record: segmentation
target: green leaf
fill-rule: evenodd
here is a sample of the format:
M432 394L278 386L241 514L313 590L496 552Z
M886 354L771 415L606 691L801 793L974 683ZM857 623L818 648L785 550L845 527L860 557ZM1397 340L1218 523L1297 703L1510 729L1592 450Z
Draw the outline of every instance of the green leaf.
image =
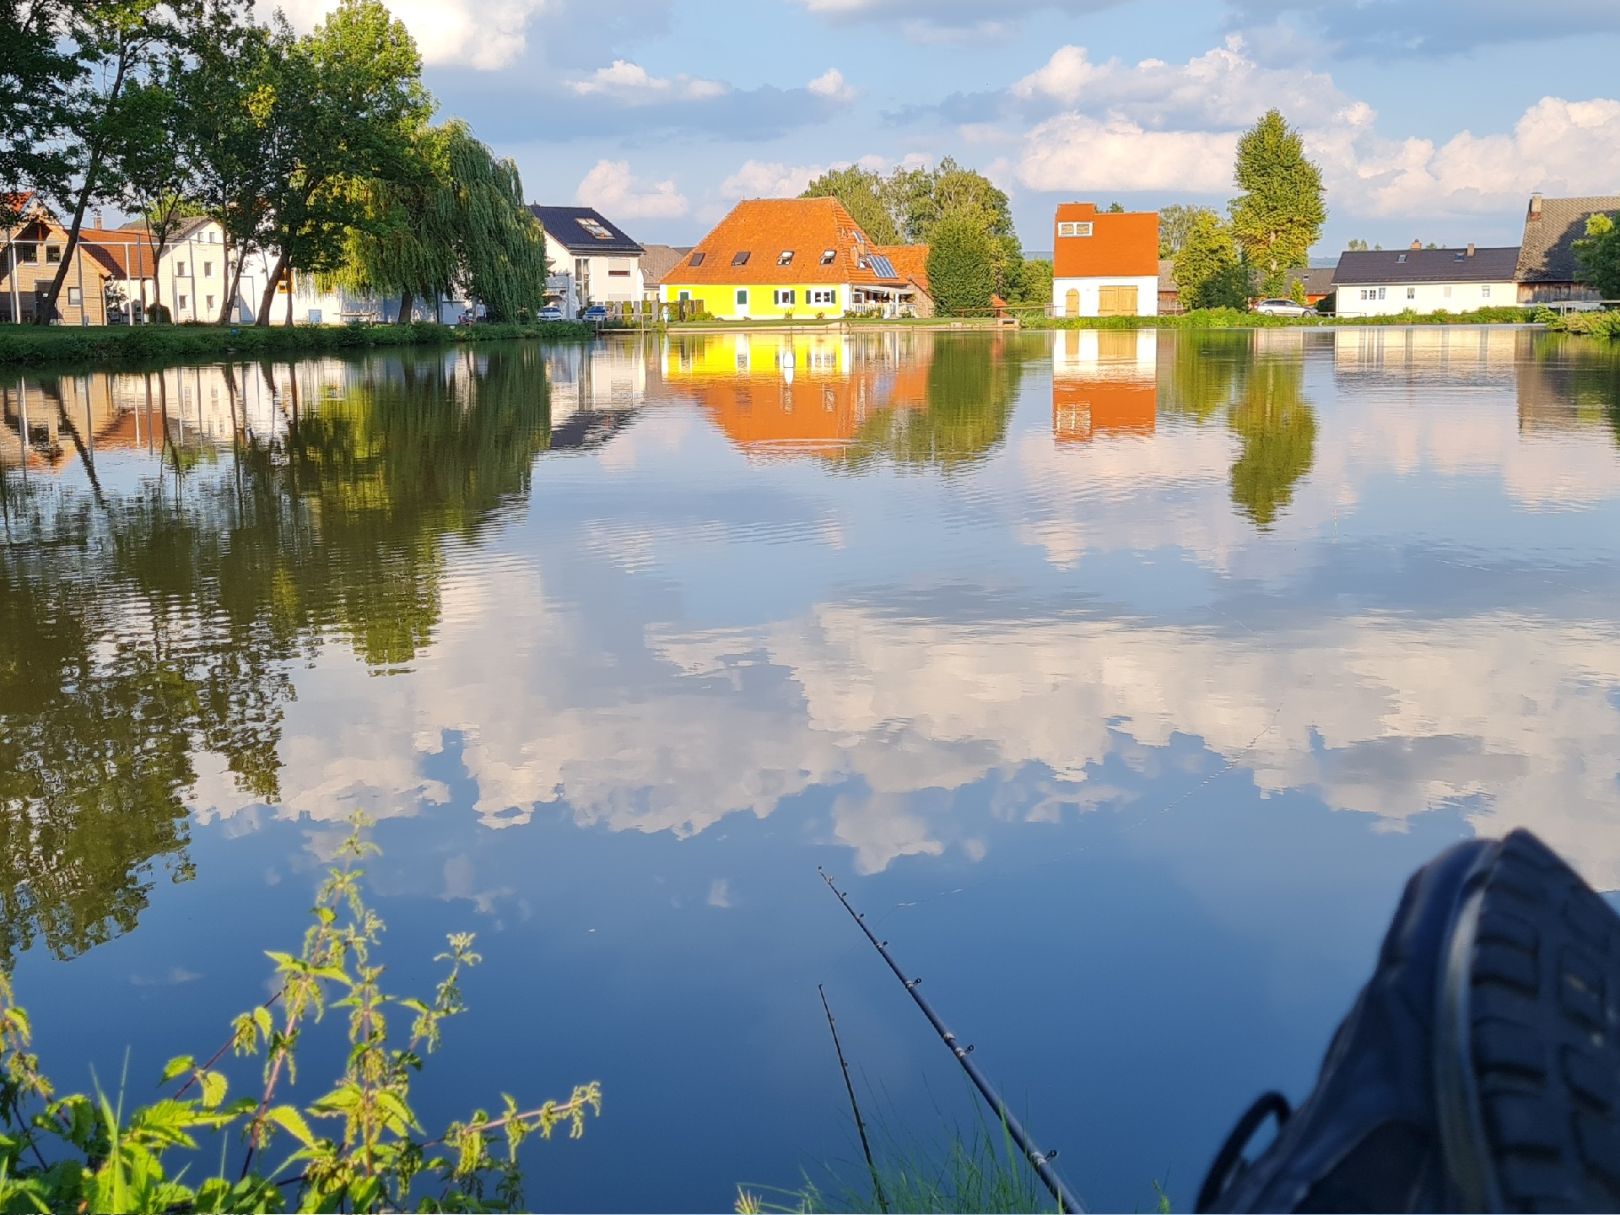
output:
M262 1006L258 1006L252 1013L253 1020L260 1033L265 1039L269 1038L272 1032L272 1019L269 1010Z
M164 1068L160 1082L165 1084L195 1069L196 1065L193 1056L178 1056L171 1059Z
M268 1110L265 1115L268 1120L280 1127L295 1138L306 1148L313 1148L315 1144L315 1137L300 1111L291 1105L281 1105Z

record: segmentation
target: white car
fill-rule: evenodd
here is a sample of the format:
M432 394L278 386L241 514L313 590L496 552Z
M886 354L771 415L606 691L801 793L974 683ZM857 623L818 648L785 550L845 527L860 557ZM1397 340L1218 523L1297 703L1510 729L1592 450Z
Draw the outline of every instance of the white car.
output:
M543 307L538 314L538 320L545 321L561 320L565 317L562 310L557 304L550 304Z
M1258 314L1281 316L1300 317L1317 315L1316 309L1310 306L1296 303L1292 299L1280 298L1267 298L1256 302L1251 310Z

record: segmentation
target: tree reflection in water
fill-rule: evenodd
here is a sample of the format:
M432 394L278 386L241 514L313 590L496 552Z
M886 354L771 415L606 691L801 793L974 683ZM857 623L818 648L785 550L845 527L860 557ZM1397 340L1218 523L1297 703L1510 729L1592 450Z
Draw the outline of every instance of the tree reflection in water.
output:
M534 458L549 443L549 392L537 349L400 362L396 357L347 366L310 401L312 377L307 367L238 366L220 373L230 414L221 443L235 458L211 468L212 451L170 416L165 375L134 378L138 400L157 378L159 409L144 424L160 433L163 462L126 494L77 492L30 468L30 445L15 431L24 459L0 469L5 548L0 572L0 965L41 940L56 957L72 957L133 928L158 878L189 878L187 794L197 778L192 758L202 751L220 755L239 790L268 803L278 799L282 714L294 694L289 667L335 636L380 673L411 662L437 627L447 538L474 539L502 506L525 498ZM277 388L268 436L247 432L245 390L254 377ZM48 380L35 387L35 414L74 391ZM87 474L95 458L93 442L83 450ZM106 434L123 414L109 406Z

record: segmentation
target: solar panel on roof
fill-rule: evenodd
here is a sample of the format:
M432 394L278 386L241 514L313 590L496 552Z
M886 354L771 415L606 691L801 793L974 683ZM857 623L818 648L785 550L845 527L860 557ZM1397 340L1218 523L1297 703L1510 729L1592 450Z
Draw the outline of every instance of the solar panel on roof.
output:
M888 257L874 254L870 256L869 263L873 272L880 278L895 278L899 277Z

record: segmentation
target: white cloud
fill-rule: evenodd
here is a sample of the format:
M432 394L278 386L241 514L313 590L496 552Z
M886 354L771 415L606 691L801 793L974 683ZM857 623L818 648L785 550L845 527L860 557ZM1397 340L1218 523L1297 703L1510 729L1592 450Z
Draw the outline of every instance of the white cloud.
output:
M576 192L576 200L617 219L677 218L688 214L688 200L679 191L673 178L647 183L632 175L628 162L602 159L586 173Z
M433 66L467 66L489 72L510 66L527 48L527 28L532 18L546 9L549 0L508 0L492 5L473 0L390 0L389 8L415 38L425 64ZM259 14L266 17L277 8L283 9L294 28L307 32L336 7L336 0L257 0Z
M810 81L807 86L809 92L818 96L841 102L848 101L854 98L856 90L847 84L843 74L834 66Z
M625 104L642 104L673 99L684 100L707 100L722 96L730 91L729 86L718 81L681 75L669 78L655 77L639 64L616 58L609 66L599 68L588 77L570 82L568 87L576 94L584 96L604 96Z
M1118 117L1099 119L1071 112L1040 123L1026 135L1017 167L1017 180L1029 189L1052 192L1155 189L1181 192L1214 193L1230 185L1238 132L1151 131L1128 119Z
M733 906L732 895L728 879L720 878L712 881L706 901L709 906L724 909L729 909Z
M749 198L792 198L801 193L812 180L826 172L829 165L789 165L782 162L766 162L750 159L720 183L717 193L723 198L730 200Z

